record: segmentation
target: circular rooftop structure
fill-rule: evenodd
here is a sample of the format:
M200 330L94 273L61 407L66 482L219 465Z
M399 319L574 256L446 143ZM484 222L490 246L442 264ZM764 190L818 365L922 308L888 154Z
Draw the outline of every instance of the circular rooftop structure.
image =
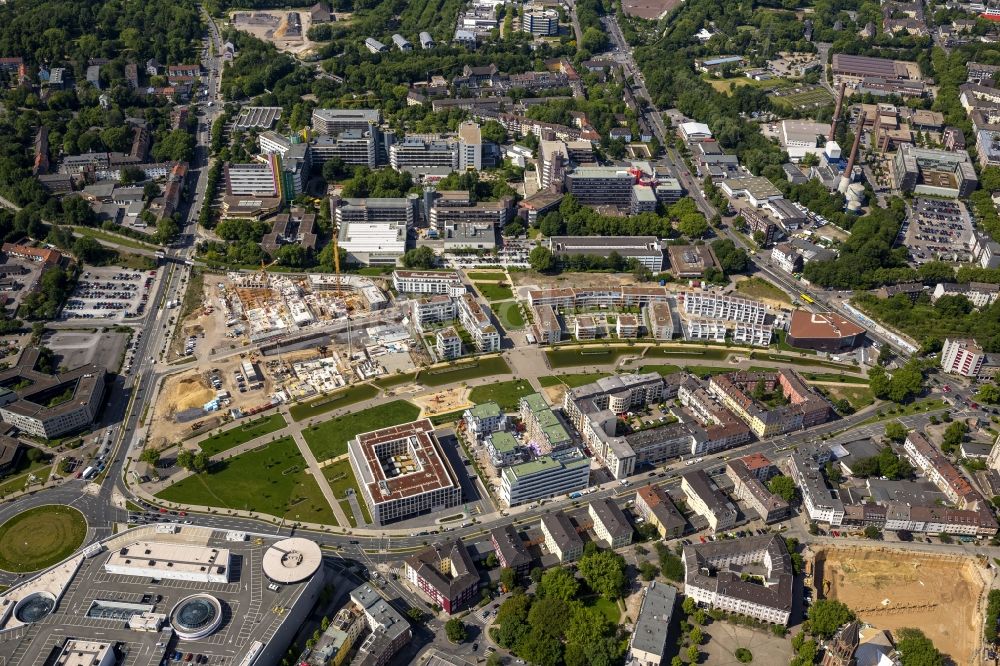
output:
M180 600L172 609L170 615L170 624L179 638L186 640L196 640L210 635L218 629L222 622L223 616L221 604L216 598L208 594L195 594Z
M322 564L322 555L319 545L315 542L305 538L293 537L276 542L264 553L262 566L265 576L274 583L292 584L304 581L316 573Z
M51 613L55 606L56 601L54 596L48 592L43 591L39 591L30 594L16 603L14 610L14 617L19 621L26 624L35 623L42 619Z

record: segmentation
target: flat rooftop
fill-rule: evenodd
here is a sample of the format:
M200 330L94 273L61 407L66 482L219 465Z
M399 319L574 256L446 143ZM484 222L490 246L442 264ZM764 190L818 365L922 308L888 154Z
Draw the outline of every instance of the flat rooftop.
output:
M201 575L223 575L227 573L230 561L230 550L162 541L138 541L122 547L109 555L105 564L106 569L113 567L126 568L137 570L147 570L153 578L168 572L174 575L196 574Z
M818 313L796 308L792 313L789 326L789 335L797 339L838 339L852 337L866 333L865 329L837 314L830 312Z
M374 501L378 503L400 500L443 488L458 487L458 480L434 434L434 427L428 419L413 422L358 435L350 444L356 459L365 462L359 482L365 485Z

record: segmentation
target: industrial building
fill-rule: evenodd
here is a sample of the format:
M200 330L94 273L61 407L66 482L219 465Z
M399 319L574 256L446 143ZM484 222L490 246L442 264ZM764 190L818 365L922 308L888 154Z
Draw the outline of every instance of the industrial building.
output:
M425 419L402 425L390 427L359 435L349 443L349 456L352 468L360 486L362 498L368 506L374 524L381 525L404 518L458 506L461 502L462 492L457 477L434 434L434 429L429 420Z

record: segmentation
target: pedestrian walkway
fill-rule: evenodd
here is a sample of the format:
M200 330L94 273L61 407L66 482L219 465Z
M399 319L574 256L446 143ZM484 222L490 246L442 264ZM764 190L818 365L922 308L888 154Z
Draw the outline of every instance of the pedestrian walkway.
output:
M301 430L292 431L292 436L301 454L305 460L314 479L330 506L339 524L345 527L351 526L349 520L327 481L317 460L302 435Z

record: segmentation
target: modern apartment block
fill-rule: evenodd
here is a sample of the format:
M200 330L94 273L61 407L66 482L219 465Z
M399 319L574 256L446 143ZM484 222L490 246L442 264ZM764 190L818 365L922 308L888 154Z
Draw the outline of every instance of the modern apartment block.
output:
M492 433L506 429L506 416L498 404L493 401L478 404L464 412L463 417L467 432L480 439Z
M488 312L475 298L472 294L465 293L457 300L459 318L462 324L472 337L477 350L484 353L500 351L500 336Z
M393 286L396 292L410 294L442 294L452 297L458 297L465 293L465 288L460 276L454 271L427 271L397 270L392 273Z
M555 554L562 563L573 561L580 558L583 553L583 541L577 532L576 528L565 513L560 511L544 515L541 520L541 530L543 534L546 548L550 553Z
M726 495L722 493L706 473L701 469L681 475L681 487L688 500L688 507L707 520L712 530L716 532L728 530L735 526L737 517L737 512L736 508Z
M524 439L530 447L541 453L549 453L572 445L573 441L566 429L540 393L534 393L521 398L519 402L519 416L525 428Z
M673 314L670 307L669 303L665 302L652 303L644 309L643 313L648 334L656 340L668 340L672 339L674 332Z
M986 356L985 352L974 339L968 338L961 339L955 338L947 338L943 345L941 353L941 367L946 373L959 375L967 377L977 377L982 369Z
M443 294L438 294L423 298L417 298L411 301L411 315L414 322L421 330L428 325L438 324L453 321L457 315L457 311L454 300Z
M693 317L730 321L748 324L762 325L765 321L768 308L758 301L734 296L729 296L707 292L696 291L682 294L680 298L684 313Z

